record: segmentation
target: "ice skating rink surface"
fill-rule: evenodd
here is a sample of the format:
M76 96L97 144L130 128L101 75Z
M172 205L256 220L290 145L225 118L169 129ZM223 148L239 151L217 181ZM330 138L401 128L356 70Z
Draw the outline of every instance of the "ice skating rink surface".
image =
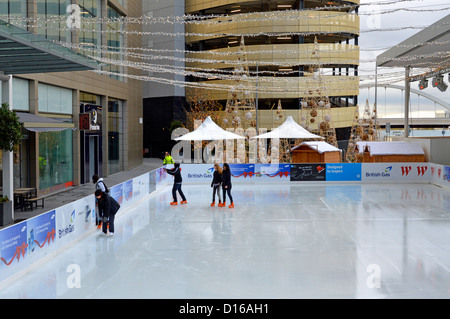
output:
M450 191L430 184L336 184L298 182L287 185L273 184L234 184L232 190L236 208L210 206L212 190L208 185L182 185L188 201L187 205L170 206L171 186L166 187L119 214L116 219L116 234L111 238L102 236L95 230L66 250L35 267L0 290L0 298L197 298L288 298L450 298Z

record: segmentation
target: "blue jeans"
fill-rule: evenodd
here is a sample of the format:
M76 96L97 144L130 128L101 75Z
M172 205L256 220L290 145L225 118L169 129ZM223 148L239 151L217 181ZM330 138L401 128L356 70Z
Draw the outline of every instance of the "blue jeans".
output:
M181 189L182 183L174 183L173 186L172 190L173 200L175 202L177 202L177 190L178 192L182 198L183 201L186 201L186 199Z

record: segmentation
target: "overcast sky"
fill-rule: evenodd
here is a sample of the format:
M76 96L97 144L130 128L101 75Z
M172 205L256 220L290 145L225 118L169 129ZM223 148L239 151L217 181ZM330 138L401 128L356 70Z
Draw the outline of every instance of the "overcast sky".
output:
M375 58L383 52L422 30L422 28L430 25L450 14L450 0L401 0L397 1L385 0L361 0L360 13L360 33L359 43L361 51L360 57L361 61L360 70L361 84L374 81L367 77L375 75ZM403 110L399 107L402 103L401 91L378 89L379 116L383 116L383 110L387 113L397 113ZM445 92L440 92L437 88L433 88L430 82L428 88L423 91L450 102L450 84L446 74L444 79L449 86ZM417 111L417 104L424 105L423 111L429 110L435 110L434 104L421 97L417 103L417 95L411 100L411 107ZM369 104L374 105L374 90L361 89L359 105L364 107L366 98L369 98ZM404 73L404 69L394 69L378 68L379 80L388 74L401 72L392 78L398 80L402 78L401 73ZM403 30L391 31L375 31L380 29L385 30L393 28ZM418 82L412 82L411 88L418 89ZM404 85L404 81L399 81L392 84ZM403 9L393 12L389 12L397 9ZM382 49L376 51L373 49Z

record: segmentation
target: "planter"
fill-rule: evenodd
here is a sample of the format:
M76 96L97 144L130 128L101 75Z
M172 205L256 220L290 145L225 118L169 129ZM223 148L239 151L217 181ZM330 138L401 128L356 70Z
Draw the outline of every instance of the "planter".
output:
M12 213L12 201L8 201L4 202L0 202L0 226L4 226L8 225L13 224Z

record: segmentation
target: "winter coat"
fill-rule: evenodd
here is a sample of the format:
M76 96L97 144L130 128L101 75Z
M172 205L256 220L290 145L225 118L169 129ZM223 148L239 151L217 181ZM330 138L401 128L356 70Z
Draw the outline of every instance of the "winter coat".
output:
M174 183L182 183L181 169L179 165L175 164L175 167L172 169L166 169L167 173L174 176Z
M173 158L169 155L165 157L163 161L163 165L170 164L174 164L174 162Z
M113 215L115 215L120 208L120 206L118 202L112 197L106 194L107 193L102 193L101 197L98 200L98 204L99 216L104 218Z
M101 191L106 193L109 194L109 189L107 188L105 183L104 182L103 178L99 178L95 186L97 191L99 188Z
M225 186L231 187L231 174L230 170L223 170L222 175L222 188L225 188Z
M213 187L215 185L220 185L222 182L222 174L218 172L220 171L215 170L213 174L213 181L212 179L211 187Z

